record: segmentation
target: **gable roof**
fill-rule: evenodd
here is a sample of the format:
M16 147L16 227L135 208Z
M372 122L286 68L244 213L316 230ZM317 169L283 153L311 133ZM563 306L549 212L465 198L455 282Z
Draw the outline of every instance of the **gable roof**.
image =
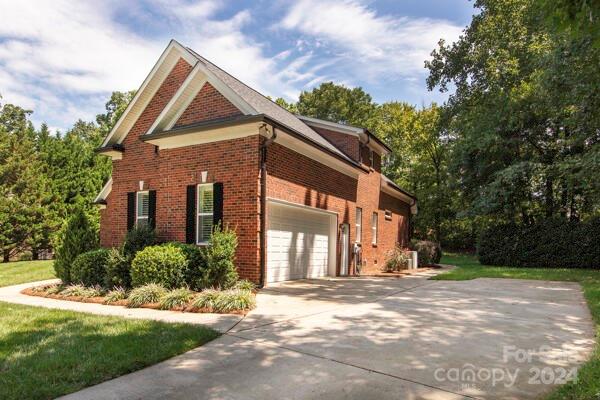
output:
M209 82L245 115L262 115L300 135L320 148L352 164L356 163L323 137L294 115L206 59L191 49L184 46L172 39L128 106L102 144L101 148L109 148L117 144L121 144L127 134L178 60L182 58L193 67L187 78L163 110L145 136L149 137L153 134L157 134L172 128L177 116L181 114L193 98L190 94L196 93L205 82Z
M206 59L191 49L187 48L211 73L232 90L242 99L256 111L256 114L262 114L290 128L303 135L307 138L332 151L346 157L340 150L328 141L293 114L231 75Z

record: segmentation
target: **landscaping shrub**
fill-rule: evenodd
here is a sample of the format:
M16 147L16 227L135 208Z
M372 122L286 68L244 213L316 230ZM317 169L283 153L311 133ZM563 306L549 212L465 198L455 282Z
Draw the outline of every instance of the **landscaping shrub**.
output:
M133 259L137 252L142 250L147 247L157 244L157 238L155 230L148 225L143 225L139 226L136 226L127 232L123 246L123 253L127 258Z
M197 290L198 291L204 288L204 272L205 268L201 250L196 245L188 244L184 244L177 242L171 242L166 244L180 248L183 252L188 262L187 267L184 272L184 278L185 284L193 290Z
M98 247L98 227L93 225L82 208L77 208L71 216L59 235L55 253L54 269L57 277L67 284L72 282L70 271L73 262L77 256L88 251Z
M147 285L141 286L132 290L128 297L128 307L139 307L145 304L152 303L158 303L162 297L166 294L166 290L163 286L156 284L152 283Z
M61 284L56 284L58 285L52 285L46 289L48 290L44 291L49 295L53 295L61 293L65 288L65 286Z
M207 310L211 312L220 313L249 310L253 309L256 305L255 298L251 291L247 290L234 289L222 290L208 289L201 292L193 301L192 306L198 308Z
M214 229L209 242L209 245L202 249L202 256L205 265L204 272L204 287L210 287L227 289L233 286L238 279L238 276L234 262L235 258L235 252L238 244L236 232L227 228L222 229L218 224Z
M86 287L79 284L70 285L60 292L61 295L67 297L81 297L86 298L103 296L104 292L100 286Z
M109 252L106 267L106 271L104 285L108 288L119 286L125 288L131 288L131 274L130 276L131 261L122 252L115 248L111 248Z
M490 227L482 232L478 241L478 254L480 263L488 265L532 267L557 268L591 268L600 269L600 218L595 218L586 222L567 221L559 219L552 219L540 221L532 225L501 224Z
M252 291L256 289L256 284L248 280L240 280L235 283L234 288L236 289Z
M441 248L439 244L431 241L421 240L413 240L411 243L411 249L417 252L418 256L418 260L419 266L424 266L428 265L437 264L440 262L442 256L442 252Z
M394 249L386 253L386 260L384 266L384 271L388 272L397 271L408 268L408 262L410 259L410 254L407 250L397 245Z
M127 298L127 292L125 288L121 287L115 287L114 289L109 291L106 296L104 301L107 305L108 304L124 300Z
M97 249L80 254L73 262L71 268L71 281L82 284L86 286L104 285L105 281L106 269L110 251L107 249Z
M193 299L194 293L190 290L186 288L178 288L180 289L175 289L168 292L163 296L161 298L159 302L160 308L166 310L174 308L184 307Z
M145 249L138 252L132 262L131 269L131 278L132 286L136 287L152 283L156 283L168 288L175 288L184 286L184 276L188 263L184 252L180 247L169 244L170 245L154 246L146 247Z

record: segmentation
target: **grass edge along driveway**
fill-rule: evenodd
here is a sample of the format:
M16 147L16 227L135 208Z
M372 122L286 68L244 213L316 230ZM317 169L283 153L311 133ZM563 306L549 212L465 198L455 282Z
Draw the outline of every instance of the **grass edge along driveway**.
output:
M550 400L580 400L600 399L600 270L578 269L561 269L527 268L484 266L480 264L475 256L467 255L449 254L442 258L442 263L456 266L457 268L431 278L435 280L468 280L478 278L497 278L579 282L583 289L586 300L596 326L596 347L589 360L579 368L577 382L570 382L560 387L546 398Z
M214 330L196 325L163 323L155 321L127 319L5 303L0 302L0 391L3 399L48 399L74 392L84 388L146 367L185 352L216 338L219 334Z

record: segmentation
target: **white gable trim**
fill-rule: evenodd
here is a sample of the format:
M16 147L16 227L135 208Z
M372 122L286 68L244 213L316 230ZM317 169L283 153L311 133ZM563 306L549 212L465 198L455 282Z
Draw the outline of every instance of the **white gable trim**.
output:
M96 197L94 201L94 203L99 203L106 200L106 199L112 190L112 185L113 181L111 177L104 186Z
M120 144L133 126L166 77L181 57L192 66L198 61L190 52L174 40L172 40L162 54L136 93L134 97L113 128L104 140L102 147L115 143Z
M191 102L199 90L204 84L206 81L206 75L199 73L200 69L198 66L199 62L197 63L173 96L150 127L146 133L148 135L153 133L156 131L162 131L168 129L167 127L174 125L179 117Z

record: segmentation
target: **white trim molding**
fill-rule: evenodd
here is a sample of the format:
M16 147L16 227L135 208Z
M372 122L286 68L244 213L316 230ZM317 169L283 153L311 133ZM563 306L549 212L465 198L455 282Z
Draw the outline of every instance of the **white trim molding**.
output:
M112 190L112 185L113 181L111 177L106 183L101 190L94 200L94 203L96 203L100 204L105 201Z
M102 147L106 147L110 144L120 144L133 126L138 118L177 62L182 58L192 66L199 60L185 48L172 39L150 72L121 116L103 142Z

